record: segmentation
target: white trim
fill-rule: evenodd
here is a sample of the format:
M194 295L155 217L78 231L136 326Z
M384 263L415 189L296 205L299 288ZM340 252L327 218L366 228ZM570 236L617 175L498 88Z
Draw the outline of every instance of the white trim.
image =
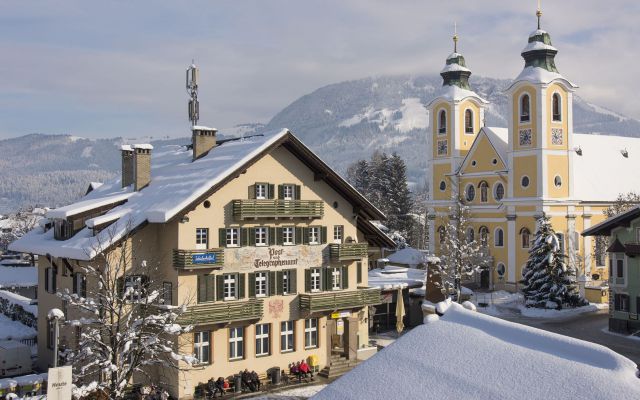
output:
M555 90L550 94L552 95L551 112L552 117L551 119L551 123L562 123L563 121L563 112L562 108L563 104L562 96L561 92L557 89L553 89ZM554 116L553 111L553 99L556 94L557 94L560 100L559 99L560 113L560 119L558 120L554 120L553 117Z
M531 180L529 176L525 174L520 177L519 181L521 188L526 189L531 185L530 179ZM525 177L527 178L528 182L528 183L526 186L522 184Z
M515 283L516 263L516 231L516 220L507 220L507 231L509 239L509 244L507 247L508 256L508 260L507 264L508 272L505 279L508 283Z
M502 223L506 221L507 221L506 217L502 218L472 218L468 219L472 222L493 223Z

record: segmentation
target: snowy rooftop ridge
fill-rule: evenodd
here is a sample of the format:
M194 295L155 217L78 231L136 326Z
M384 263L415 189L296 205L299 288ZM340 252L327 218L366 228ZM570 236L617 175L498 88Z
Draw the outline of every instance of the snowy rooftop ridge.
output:
M465 72L470 72L470 69L467 68L460 65L456 63L451 63L453 64L446 64L444 68L439 73L456 72L460 71Z
M436 93L435 97L426 105L428 106L436 101L440 99L444 99L450 101L459 102L467 98L473 98L484 104L488 104L488 101L482 98L474 91L461 88L455 85L445 85L440 88Z
M513 82L507 89L508 90L514 87L518 82L525 81L538 84L548 84L557 80L564 82L571 90L579 87L567 79L559 73L555 72L552 72L540 67L529 66L524 68L519 75L515 78ZM531 42L528 46L532 44Z
M521 52L522 53L526 53L530 51L541 50L545 50L558 51L556 50L558 49L553 46L537 41L534 41L529 43L525 46Z

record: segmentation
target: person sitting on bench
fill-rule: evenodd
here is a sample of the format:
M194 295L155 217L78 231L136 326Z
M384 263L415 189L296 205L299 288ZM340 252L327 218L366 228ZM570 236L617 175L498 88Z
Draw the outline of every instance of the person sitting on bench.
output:
M305 379L306 379L309 375L311 380L314 380L313 376L313 372L309 366L305 361L304 358L300 363L299 369L302 376L303 374Z

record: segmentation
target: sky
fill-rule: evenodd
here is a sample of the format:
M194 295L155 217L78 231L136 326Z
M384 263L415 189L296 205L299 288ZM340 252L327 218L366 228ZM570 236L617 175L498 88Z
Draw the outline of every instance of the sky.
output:
M217 127L222 130L241 123L268 122L276 113L301 96L332 83L387 74L438 74L452 48L453 23L458 23L459 47L475 75L497 78L515 78L524 65L520 53L536 23L536 0L381 1L367 0L311 0L107 1L0 1L0 139L35 133L68 134L85 137L187 136L189 132L185 71L193 58L200 69L200 124ZM559 53L555 60L561 74L580 86L577 94L591 102L640 119L640 102L636 101L640 83L636 73L640 49L640 0L547 0L543 2L542 28L548 30Z

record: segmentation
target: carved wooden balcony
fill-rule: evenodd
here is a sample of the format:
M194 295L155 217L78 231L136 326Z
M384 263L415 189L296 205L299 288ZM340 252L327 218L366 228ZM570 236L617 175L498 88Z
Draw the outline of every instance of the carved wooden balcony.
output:
M365 289L339 291L329 291L314 293L303 293L299 295L299 304L301 311L309 313L328 311L333 311L345 309L361 308L367 306L381 304L381 292L379 288L367 288Z
M329 247L330 258L334 261L339 261L360 260L368 255L368 243L344 243L342 244L330 244Z
M232 205L233 215L236 220L259 219L307 219L322 218L324 211L324 202L317 200L259 200L250 199L246 200L233 200Z
M224 263L224 249L218 248L213 249L199 250L191 250L173 249L173 263L175 269L182 270L187 270L208 268L217 267L222 267Z
M243 300L208 303L202 303L188 307L187 312L179 318L179 323L184 324L196 325L217 324L224 324L238 321L253 320L262 318L264 303L263 299L250 299L248 300Z

